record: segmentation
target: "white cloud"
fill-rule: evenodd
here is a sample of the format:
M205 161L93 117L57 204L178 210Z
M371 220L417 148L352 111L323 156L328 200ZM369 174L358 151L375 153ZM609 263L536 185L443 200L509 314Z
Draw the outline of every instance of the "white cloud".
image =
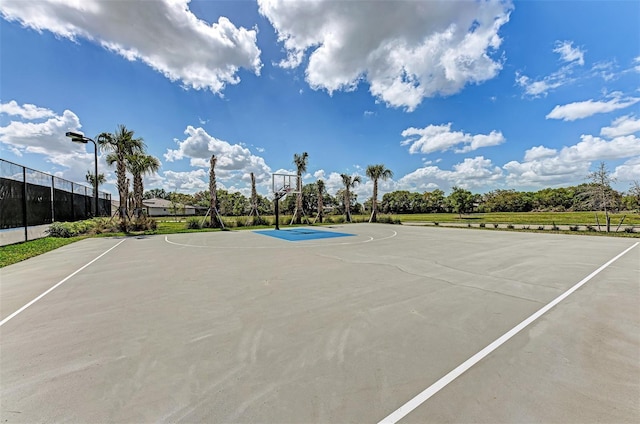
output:
M19 118L10 120L7 125L0 127L0 143L17 156L24 156L27 161L30 154L43 156L46 161L66 169L54 172L56 176L77 182L84 183L87 170L93 172L95 156L93 143L85 144L74 143L64 135L68 131L80 132L81 125L78 116L70 110L66 110L60 115L49 109L30 104L19 105L14 100L0 105L0 113ZM98 155L99 173L104 173L109 180L111 173L102 155Z
M198 169L196 170L181 172L177 172L168 170L163 173L163 186L170 191L187 192L194 192L208 190L208 172L203 169ZM224 190L224 185L221 183L217 183L217 187Z
M26 104L20 105L14 100L12 100L7 103L0 104L0 114L4 113L10 116L17 116L29 120L34 120L54 117L55 113L49 109L38 107L32 104Z
M551 184L559 184L570 182L583 181L588 173L592 163L596 161L630 158L640 155L640 139L632 135L620 136L607 140L589 135L582 135L581 141L571 146L567 146L558 151L539 146L526 151L524 162L512 161L502 166L507 173L506 181L509 186L539 186ZM621 175L625 173L621 170Z
M573 47L573 42L569 41L556 41L556 46L553 51L554 52L560 54L562 62L574 63L574 62L580 65L584 65L584 55L585 51L577 47Z
M78 116L71 111L65 110L62 115L56 115L52 111L32 105L17 106L13 101L2 105L2 111L11 110L12 115L21 117L32 116L23 120L12 120L6 126L0 127L0 142L9 146L21 152L34 153L48 156L52 162L62 164L70 159L64 156L83 153L86 147L71 142L64 134L68 131L79 131L81 125ZM45 117L49 117L41 122L26 122L33 119Z
M183 141L177 140L178 149L168 149L164 156L168 162L189 158L191 166L209 168L211 154L215 154L217 158L216 169L217 177L224 180L234 177L239 177L246 181L250 179L249 174L253 172L257 182L269 183L271 171L262 157L253 155L249 149L238 144L232 144L209 135L204 129L188 126L184 132L187 136Z
M536 146L529 149L525 152L525 161L532 161L551 157L556 156L557 150L548 148L541 145L542 146Z
M640 119L636 119L633 115L627 115L618 118L613 121L611 127L602 127L600 134L605 137L610 138L632 134L636 132L640 131Z
M622 98L616 94L611 100L605 101L595 101L592 99L586 101L576 102L564 105L556 105L550 113L546 115L546 119L561 119L565 121L572 121L585 118L600 113L606 113L625 108L635 104L640 100L640 98Z
M453 186L459 186L467 189L491 187L503 178L502 170L497 166L493 165L492 160L479 156L474 158L466 158L464 161L453 166L451 170L445 170L435 166L426 166L418 169L404 176L398 180L397 184L400 189L415 190L420 192L433 190L435 188L447 190Z
M410 145L409 152L413 154L418 153L426 154L438 151L446 151L458 145L464 145L456 149L454 153L466 153L484 147L499 145L503 143L505 139L501 132L493 131L488 135L480 134L473 135L459 131L451 131L451 123L440 125L430 125L424 128L417 128L411 127L404 130L401 134L406 139L401 142L402 146Z
M468 2L347 2L318 0L301 2L278 0L259 0L260 12L271 22L286 50L287 57L279 64L284 68L294 68L300 66L309 52L305 78L313 89L323 89L329 92L354 90L361 81L367 81L371 94L392 106L414 110L424 98L457 93L470 83L480 83L495 77L502 67L502 63L491 56L499 47L502 41L497 32L509 19L511 3L498 1Z
M625 162L621 165L617 166L611 176L618 181L640 181L640 156L632 158Z
M549 91L568 83L570 79L566 73L557 72L540 80L533 81L530 77L523 75L518 72L516 75L516 83L525 89L525 94L532 96L532 97L545 96Z
M0 11L5 20L20 22L24 26L40 32L44 30L74 41L80 37L93 41L131 61L140 60L164 75L172 81L180 80L185 86L197 89L208 89L219 94L227 84L239 83L238 70L244 68L259 74L261 68L260 53L256 43L257 29L238 28L225 17L221 17L211 25L195 16L189 9L189 0L123 1L95 0L72 1L50 0L31 1L5 0L0 5Z
M579 65L584 65L584 50L573 46L573 42L569 41L556 41L555 47L552 52L560 54L560 61L567 63L559 69L544 77L539 77L534 79L519 72L516 72L516 84L524 88L526 95L534 97L546 96L548 92L555 89L568 84L576 80L572 76L574 72L574 68Z

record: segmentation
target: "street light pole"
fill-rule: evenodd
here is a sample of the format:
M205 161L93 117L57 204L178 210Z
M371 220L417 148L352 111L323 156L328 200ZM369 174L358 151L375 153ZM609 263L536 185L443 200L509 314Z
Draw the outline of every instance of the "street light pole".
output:
M92 139L83 135L84 134L73 132L66 132L66 137L70 137L73 142L76 142L86 144L90 141L94 144L94 163L95 167L94 174L94 204L95 210L94 215L95 217L99 216L98 188L98 162L97 143Z

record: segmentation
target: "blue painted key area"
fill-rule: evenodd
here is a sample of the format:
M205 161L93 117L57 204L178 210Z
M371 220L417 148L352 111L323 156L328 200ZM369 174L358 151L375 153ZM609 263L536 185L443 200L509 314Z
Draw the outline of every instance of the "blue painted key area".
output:
M292 228L294 229L280 230L264 230L254 231L255 233L290 241L301 241L350 236L354 236L354 234L345 233L329 231L325 231L309 228Z

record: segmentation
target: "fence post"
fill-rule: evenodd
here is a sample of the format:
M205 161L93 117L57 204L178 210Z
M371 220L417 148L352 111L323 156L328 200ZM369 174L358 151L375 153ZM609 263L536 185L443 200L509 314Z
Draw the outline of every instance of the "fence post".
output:
M51 179L51 214L52 220L51 218L52 223L55 222L55 210L54 206L55 202L55 183L54 178L55 178L52 174Z
M23 174L23 217L24 231L25 241L28 241L28 224L27 217L28 219L27 212L27 189L26 172L26 168L22 166Z

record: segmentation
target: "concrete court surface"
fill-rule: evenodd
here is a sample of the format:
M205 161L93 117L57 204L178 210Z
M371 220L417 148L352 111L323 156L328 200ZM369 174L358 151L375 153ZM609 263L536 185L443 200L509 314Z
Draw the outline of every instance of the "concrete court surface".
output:
M356 234L352 237L292 242L245 231L182 234L121 239L88 239L0 270L0 422L109 422L376 423L635 243L637 239L361 224L332 226L323 230ZM413 406L401 422L457 422L640 423L640 246L635 246L569 296L424 402ZM8 320L9 316L62 280L62 284ZM67 278L112 247L106 254Z

